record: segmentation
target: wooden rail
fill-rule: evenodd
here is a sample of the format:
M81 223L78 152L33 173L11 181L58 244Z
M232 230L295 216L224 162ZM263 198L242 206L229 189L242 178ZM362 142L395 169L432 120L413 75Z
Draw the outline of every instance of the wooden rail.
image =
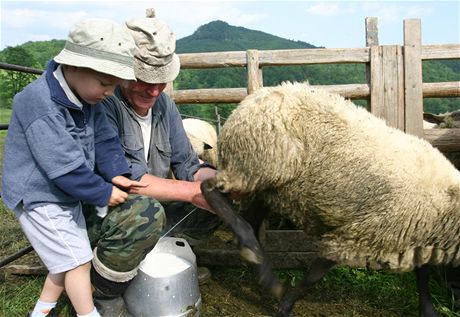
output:
M235 52L191 53L179 54L182 69L202 69L232 67L247 67L248 71L248 83L261 82L259 71L265 66L285 66L319 64L336 64L357 63L370 64L370 68L380 61L376 55L371 64L371 47L363 49L306 49L262 51L254 50ZM226 103L240 102L248 93L249 87L240 88L220 88L206 89L172 90L172 96L177 104L204 103ZM419 60L454 59L460 59L460 45L446 44L448 45L432 45L422 46L422 52ZM443 82L441 83L422 83L423 97L460 97L460 82ZM359 99L369 99L371 95L370 90L364 87L369 85L348 84L350 85L329 85L330 89L339 93L344 93L346 98ZM395 57L387 55L390 48L382 46L386 51L386 58ZM252 64L257 64L257 69L249 67ZM254 52L257 52L258 60L254 61L256 58ZM398 54L402 55L402 47ZM248 60L253 61L248 64ZM374 72L379 71L374 68Z
M263 247L265 253L275 268L302 268L316 256L316 252L308 240L305 234L302 230L267 230L264 235ZM241 266L243 263L239 251L236 246L232 241L226 241L215 237L213 237L204 244L194 248L197 258L198 265L227 266Z

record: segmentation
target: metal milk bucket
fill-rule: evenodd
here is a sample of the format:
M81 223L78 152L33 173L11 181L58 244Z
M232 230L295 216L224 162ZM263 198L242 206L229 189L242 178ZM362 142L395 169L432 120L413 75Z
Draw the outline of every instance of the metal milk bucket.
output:
M173 317L199 317L201 308L201 295L199 289L197 272L196 257L185 239L169 237L166 237L159 240L155 247L140 264L137 276L133 280L125 292L124 297L128 311L135 317L160 317L164 316Z

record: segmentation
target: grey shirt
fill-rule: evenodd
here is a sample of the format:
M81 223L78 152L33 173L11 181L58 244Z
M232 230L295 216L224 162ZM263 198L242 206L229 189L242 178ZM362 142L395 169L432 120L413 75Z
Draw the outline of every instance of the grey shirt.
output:
M140 125L136 119L134 112L125 99L119 87L117 88L114 95L105 99L103 103L109 121L115 130L119 137L127 160L130 166L133 179L139 179L146 173L165 178L169 176L171 170L177 179L182 180L192 181L194 173L202 166L187 137L183 126L181 117L174 102L167 94L163 93L158 97L152 109L152 122L150 146L147 163L145 159L143 138Z

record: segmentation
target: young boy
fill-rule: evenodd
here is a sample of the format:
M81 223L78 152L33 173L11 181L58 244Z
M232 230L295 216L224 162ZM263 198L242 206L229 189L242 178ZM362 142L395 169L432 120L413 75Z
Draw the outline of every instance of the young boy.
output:
M129 168L117 136L109 126L102 108L95 105L113 93L114 88L125 80L135 80L133 68L133 56L136 48L132 38L126 29L107 20L91 19L76 23L70 32L64 48L48 65L45 73L15 96L13 111L5 144L3 166L3 202L14 211L25 234L49 272L40 296L33 311L28 316L34 317L55 316L55 307L60 294L65 290L78 316L93 317L100 316L93 303L90 279L90 262L93 257L86 229L85 219L82 213L82 202L105 208L124 202L128 196L125 190L135 187L143 187L142 183L129 180Z

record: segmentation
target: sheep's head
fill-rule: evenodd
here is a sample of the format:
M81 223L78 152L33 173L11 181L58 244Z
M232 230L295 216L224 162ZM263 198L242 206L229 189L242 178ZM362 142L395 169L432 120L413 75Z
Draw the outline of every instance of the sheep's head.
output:
M428 122L433 123L437 125L436 128L460 128L460 110L457 110L452 112L438 115L429 113L424 113L423 115L423 119Z

